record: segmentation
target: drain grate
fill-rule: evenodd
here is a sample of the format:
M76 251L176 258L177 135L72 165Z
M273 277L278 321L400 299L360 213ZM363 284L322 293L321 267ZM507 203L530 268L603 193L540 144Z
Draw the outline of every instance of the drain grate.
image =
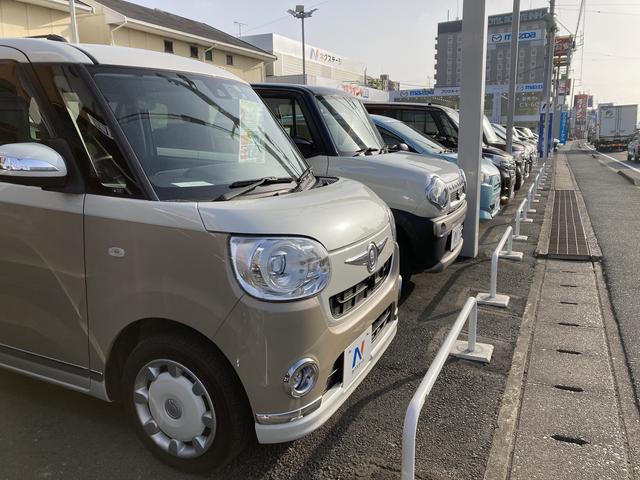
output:
M573 190L556 190L555 195L548 254L551 258L584 259L590 259L590 254L585 235L575 193Z

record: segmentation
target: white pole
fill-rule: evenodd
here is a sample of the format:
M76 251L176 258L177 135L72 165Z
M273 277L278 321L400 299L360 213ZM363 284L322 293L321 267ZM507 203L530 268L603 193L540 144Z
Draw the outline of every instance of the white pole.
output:
M79 43L76 17L75 4L75 0L69 0L70 18L71 40L71 42L75 44Z
M486 0L465 0L463 4L462 33L462 75L460 101L460 122L458 146L459 165L465 171L467 179L467 200L468 206L464 226L464 242L462 252L462 256L474 258L478 253L480 190L480 164L482 153L482 124L484 113L485 73L487 34L487 23Z
M513 128L516 100L517 69L518 61L518 50L520 15L520 0L513 0L512 26L511 47L510 53L511 57L510 64L510 72L508 98L507 127L507 131L506 148L508 153L513 154L512 148L513 136Z

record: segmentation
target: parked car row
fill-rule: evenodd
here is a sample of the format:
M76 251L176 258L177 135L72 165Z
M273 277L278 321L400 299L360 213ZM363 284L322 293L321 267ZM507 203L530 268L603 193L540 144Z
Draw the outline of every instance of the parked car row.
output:
M466 206L466 175L457 165L457 111L429 105L437 131L419 108L398 120L368 113L361 101L341 91L309 86L265 84L251 86L218 67L177 56L113 46L75 45L41 39L3 39L0 44L0 103L3 115L0 135L0 366L110 401L121 401L139 437L154 455L170 465L188 471L208 470L230 461L252 437L263 443L290 442L325 424L371 370L397 333L400 289L413 273L443 270L460 255ZM523 183L531 159L525 146L513 157L505 153L488 123L481 167L482 218L489 220Z

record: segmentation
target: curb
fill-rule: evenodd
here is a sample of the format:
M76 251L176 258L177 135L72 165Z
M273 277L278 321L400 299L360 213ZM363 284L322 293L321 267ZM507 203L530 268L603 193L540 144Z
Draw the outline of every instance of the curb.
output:
M624 170L618 170L617 173L621 176L627 180L632 184L636 186L640 186L640 179Z

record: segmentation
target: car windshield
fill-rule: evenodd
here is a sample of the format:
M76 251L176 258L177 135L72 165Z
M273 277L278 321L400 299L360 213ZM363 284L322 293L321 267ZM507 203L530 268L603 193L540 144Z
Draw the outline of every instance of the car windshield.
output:
M308 166L282 129L253 90L247 85L238 81L205 75L169 71L129 68L95 67L91 70L95 81L108 103L159 198L163 200L212 200L229 191L231 184L270 177L298 179Z
M447 148L416 129L400 121L393 121L386 123L381 123L382 127L386 125L392 130L392 133L397 133L397 135L411 143L420 147L426 152L437 153L441 153L447 150Z
M483 116L483 130L485 138L487 143L491 144L492 143L501 143L501 141L495 130L493 125L490 122L486 116Z
M349 156L372 149L379 151L383 149L384 144L362 103L357 98L346 95L318 95L317 99L320 110L328 127L332 139L338 151L342 155Z

